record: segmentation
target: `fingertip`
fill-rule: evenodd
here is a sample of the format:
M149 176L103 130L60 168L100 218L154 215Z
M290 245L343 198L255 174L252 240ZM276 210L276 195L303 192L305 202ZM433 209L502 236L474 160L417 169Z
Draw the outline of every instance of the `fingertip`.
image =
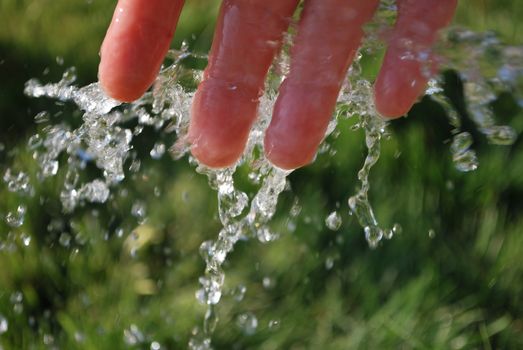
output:
M119 76L115 70L110 66L112 65L106 63L107 61L102 59L99 66L98 75L99 83L106 95L116 100L123 102L131 102L136 100L142 96L152 83L147 82L140 84L133 83L127 75L123 76Z
M385 118L390 119L394 119L406 115L424 91L427 83L428 78L422 74L421 63L415 60L407 59L403 59L400 53L392 49L389 49L375 83L374 90L374 100L376 109L379 114Z
M128 30L123 33L117 33L113 30L109 29L100 51L100 63L98 69L98 76L100 84L108 96L123 102L131 102L141 97L149 88L154 82L159 71L169 43L170 39L163 38L165 49L160 51L158 50L149 50L148 44L146 44L137 39L137 35L130 30Z
M430 49L437 37L438 30L448 24L451 20L458 0L444 0L437 2L430 0L419 0L415 1L403 0L398 2L399 7L397 20L382 67L376 80L374 94L376 110L385 118L395 118L405 115L424 92L429 78L437 72L437 63L434 59Z
M124 102L128 102L138 99L153 84L160 69L163 60L168 50L184 1L180 0L159 0L152 2L148 0L120 0L117 6L111 23L108 29L100 50L100 61L98 73L100 83L105 92L111 97Z
M279 96L275 105L272 120L265 134L264 145L266 156L274 165L284 169L294 169L311 163L315 156L319 145L323 139L333 112L339 89L337 85L331 86L309 85L301 83L293 84L288 78L280 88Z
M380 116L386 119L396 119L406 115L416 101L416 97L408 97L401 93L403 89L393 83L382 83L378 80L374 89L374 101L376 110Z
M202 145L198 142L192 142L191 148L191 152L192 156L196 158L198 162L207 166L207 167L219 169L228 167L234 165L239 159L241 155L241 152L227 152L222 149L222 151L218 151L220 148L213 147L207 143Z
M293 170L309 164L313 161L316 152L315 148L307 150L300 147L292 147L287 143L281 141L285 139L274 135L274 133L269 130L266 134L264 140L264 147L266 158L274 165L279 168L286 170Z
M239 160L243 152L251 126L256 117L258 103L257 92L244 86L237 86L211 80L207 80L200 84L193 100L188 136L188 140L191 144L191 152L196 159L207 166L215 168L222 168L232 165Z

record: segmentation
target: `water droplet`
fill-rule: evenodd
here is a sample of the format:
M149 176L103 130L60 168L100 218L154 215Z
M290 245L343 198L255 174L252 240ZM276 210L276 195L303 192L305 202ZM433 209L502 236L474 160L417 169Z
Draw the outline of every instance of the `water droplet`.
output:
M257 229L257 236L259 241L263 243L268 243L273 241L279 238L279 236L277 233L273 233L268 227L262 227Z
M154 159L159 159L164 155L166 148L164 144L162 143L156 143L150 152L151 157Z
M39 113L34 117L35 124L36 123L38 123L39 124L48 122L50 119L49 113L47 111L43 111Z
M472 136L467 132L463 132L454 136L452 141L451 148L452 158L456 168L460 171L467 172L476 170L479 164L476 154L473 150L470 149L473 142Z
M248 204L248 196L243 192L234 189L234 184L231 176L223 176L222 178L218 177L217 181L221 182L218 187L218 197L219 211L220 219L224 225L227 225L228 221L240 215Z
M65 190L60 193L60 200L62 204L64 211L68 213L73 211L74 209L77 205L80 198L78 192L74 189L70 189L72 190Z
M1 313L0 315L0 335L6 333L8 330L8 321Z
M190 342L189 340L188 348L191 350L211 350L211 339L207 337L203 337L200 335L196 336L191 337Z
M255 315L251 312L241 313L237 318L236 321L237 326L247 335L251 335L255 333L258 326L258 321Z
M512 145L516 141L517 137L517 133L512 127L508 126L492 126L483 130L483 131L487 136L488 141L492 144L499 145Z
M204 261L208 263L212 260L214 253L214 245L213 241L210 240L202 242L199 248L199 252Z
M90 202L97 203L102 203L106 202L110 194L110 191L107 185L104 181L97 179L82 186L78 192L79 196Z
M331 270L333 268L334 264L334 258L332 256L328 256L325 260L325 266L326 270Z
M6 217L6 221L8 225L14 228L22 226L24 222L26 210L26 207L23 205L19 205L16 211L14 212L9 212Z
M278 330L281 326L281 321L276 319L272 319L274 320L270 320L268 324L269 329L274 330L272 331Z
M204 317L204 325L203 329L205 334L212 334L214 331L217 325L219 320L218 315L214 307L210 306L206 311L206 313Z
M429 238L433 239L436 235L436 233L434 229L430 229L428 232L428 234Z
M217 304L220 300L222 295L222 288L224 280L224 276L223 272L219 271L213 271L215 272L209 273L205 276L199 278L199 283L203 287L196 292L196 297L200 303L209 305L213 305Z
M469 149L472 145L473 144L473 140L471 134L467 132L462 132L458 134L456 134L453 138L453 140L451 146L451 151L453 154L457 154L462 153Z
M235 301L239 302L243 300L247 290L246 286L242 284L240 284L233 289L231 293Z
M59 164L58 161L54 160L44 160L42 164L41 163L42 174L44 177L48 177L53 176L57 174L59 168Z
M273 279L270 277L267 276L263 278L262 283L262 284L265 289L272 289L274 287L275 283L274 279Z
M8 168L4 174L3 180L7 185L9 191L24 194L30 193L32 189L30 182L29 177L26 173L22 172L16 173L12 173L11 169Z
M54 337L50 334L44 334L43 337L43 343L46 345L50 345L54 343Z
M161 191L160 187L156 186L155 186L153 191L155 196L158 197L162 196L161 195Z
M394 234L394 233L393 229L384 229L383 232L383 237L388 240L392 239Z
M341 227L342 221L341 216L337 211L333 211L333 212L329 214L325 220L325 223L327 227L331 230L336 231Z
M161 348L161 346L159 342L155 341L153 341L150 346L150 350L160 350Z
M396 222L393 226L393 233L394 235L398 235L402 233L402 229L403 230L401 225L397 223Z
M129 167L129 171L133 173L137 173L140 170L141 166L141 161L138 159L134 159L136 160L133 160Z
M21 233L20 235L20 239L22 243L25 247L28 247L30 245L32 237L24 233Z
M69 247L71 241L71 237L68 233L64 232L60 234L59 239L59 243L64 247Z
M64 181L64 188L68 190L71 190L75 188L78 182L79 178L79 174L77 170L73 168L69 168L66 173Z
M85 340L85 335L82 333L78 331L77 330L74 334L74 338L76 342L81 343L83 343Z
M473 171L477 169L479 165L479 162L476 155L475 151L471 150L468 150L464 152L453 156L453 160L457 169L460 171L465 172Z
M291 217L297 217L300 213L302 209L301 204L300 206L298 198L295 198L292 206L289 213Z
M14 304L15 303L21 303L23 300L23 296L22 292L18 291L14 292L13 292L10 297L10 302Z
M144 336L143 334L138 327L135 324L131 324L129 328L124 330L124 340L127 345L136 345L144 341Z
M120 227L119 227L115 229L115 236L119 238L122 238L124 234L124 229Z
M28 141L27 143L28 147L30 150L34 150L40 147L41 146L43 141L41 136L38 134L34 134L36 135L31 136Z
M108 97L98 83L93 83L78 90L74 96L74 102L83 110L92 115L101 115L109 113L112 109L121 104L122 103L109 97Z
M368 243L371 248L376 248L378 244L381 240L383 237L383 230L376 226L366 226L364 229L365 237Z
M133 203L131 210L131 214L135 217L137 218L140 223L143 222L146 216L146 206L144 202L140 201L137 201Z

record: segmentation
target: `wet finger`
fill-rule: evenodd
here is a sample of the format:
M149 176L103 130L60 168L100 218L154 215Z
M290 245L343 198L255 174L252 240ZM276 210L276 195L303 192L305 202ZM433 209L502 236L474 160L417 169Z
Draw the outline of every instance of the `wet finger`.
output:
M216 28L208 65L204 73L204 80L199 86L194 99L188 137L192 144L191 149L192 153L200 162L212 167L224 167L232 164L241 156L251 127L257 115L258 101L264 87L265 77L272 62L281 45L283 35L290 23L290 18L295 10L298 0L224 0Z
M383 116L392 118L404 115L408 112L417 99L424 91L430 75L435 73L436 68L431 59L430 48L436 39L438 30L447 25L451 20L457 4L457 0L398 0L398 17L389 44L382 67L375 83L375 102L378 112Z
M113 18L101 47L101 61L99 67L99 80L106 93L113 98L123 101L132 101L140 97L151 85L154 81L169 47L183 5L185 0L120 0L115 10Z
M265 136L265 152L270 161L281 168L290 169L305 165L312 160L323 138L335 106L336 100L347 70L360 43L363 32L361 26L371 18L378 4L378 0L310 0L305 2L304 8L298 31L291 54L290 73L280 88L279 96L276 103L272 120Z

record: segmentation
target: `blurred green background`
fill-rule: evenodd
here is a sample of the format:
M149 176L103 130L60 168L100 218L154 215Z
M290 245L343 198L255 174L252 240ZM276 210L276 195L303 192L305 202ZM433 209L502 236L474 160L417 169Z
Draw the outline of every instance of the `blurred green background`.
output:
M357 173L365 154L362 132L346 132L331 143L336 155L321 154L315 163L290 175L291 191L284 191L274 225L283 237L267 246L252 240L239 243L226 265L226 294L217 308L221 318L212 343L218 349L523 349L523 144L520 137L511 147L490 146L481 136L474 139L481 166L472 174L455 171L449 152L450 128L441 108L426 98L404 119L391 124L391 139L384 142L383 154L371 177L371 200L383 225L400 222L404 232L371 251L354 219L349 216L346 202L357 186ZM5 185L0 186L0 218L23 201L29 209L23 226L14 230L0 219L0 349L154 349L158 342L162 349L185 349L192 329L201 324L205 309L194 298L204 266L197 249L202 241L216 237L220 225L217 219L215 194L186 161L174 162L167 156L158 161L146 156L156 140L149 137L134 145L142 160L142 174L129 177L110 205L89 205L71 214L62 214L57 196L64 174L35 184L35 195L31 197L8 192ZM9 167L35 175L36 166L23 146L31 134L45 126L35 124L33 117L42 110L52 111L52 121L74 121L81 117L73 108L42 99L29 99L23 96L23 84L33 76L43 81L56 81L67 66L77 66L80 86L96 80L99 47L116 2L97 0L0 0L0 173ZM507 43L522 43L523 6L520 0L462 0L455 22L479 31L495 29ZM194 51L206 52L210 45L218 1L188 0L173 45L178 48L184 39ZM508 92L492 103L499 120L523 132L523 113ZM145 202L149 219L141 226L130 216L131 199ZM326 229L324 221L329 212L339 208L344 223L337 233ZM258 319L255 333L237 323L246 312ZM449 93L459 99L459 82L454 73L446 73ZM130 231L139 226L138 235L148 237L134 254ZM289 210L298 201L301 212L297 218L290 217ZM237 291L242 284L247 290L240 302ZM117 227L123 228L123 238L114 234ZM248 183L238 180L249 192Z

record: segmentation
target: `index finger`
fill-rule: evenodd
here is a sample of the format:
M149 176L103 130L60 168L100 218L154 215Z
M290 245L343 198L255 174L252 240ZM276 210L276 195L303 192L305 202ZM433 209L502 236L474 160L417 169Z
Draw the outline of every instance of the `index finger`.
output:
M169 47L183 5L185 0L120 0L116 7L113 18L101 47L101 61L99 67L99 79L103 88L108 95L116 99L128 102L137 99L151 86L154 81Z

